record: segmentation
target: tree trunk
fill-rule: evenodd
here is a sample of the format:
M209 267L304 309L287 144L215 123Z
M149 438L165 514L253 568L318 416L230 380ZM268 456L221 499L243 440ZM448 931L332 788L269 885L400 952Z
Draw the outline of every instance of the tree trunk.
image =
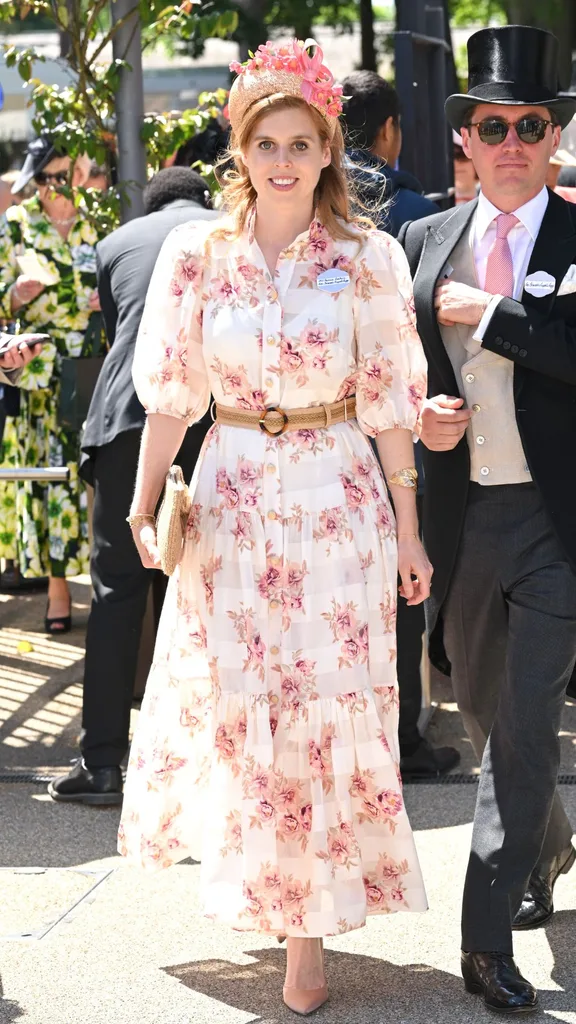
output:
M359 5L360 11L361 49L361 69L373 71L377 71L377 65L375 41L374 16L372 5L372 0L361 0Z
M259 45L267 41L268 33L264 20L266 9L266 0L235 0L240 16L238 28L235 36L239 46L239 61L243 62L249 58L248 50L255 52Z

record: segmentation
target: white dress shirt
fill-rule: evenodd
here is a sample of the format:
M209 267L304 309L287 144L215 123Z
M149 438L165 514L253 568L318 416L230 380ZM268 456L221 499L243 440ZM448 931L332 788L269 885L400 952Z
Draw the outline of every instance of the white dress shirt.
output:
M513 211L519 222L513 227L507 236L513 261L514 279L514 291L513 298L519 299L522 295L529 264L534 246L549 200L548 189L544 186L540 192L530 201ZM479 285L484 291L488 256L492 245L496 238L496 218L502 212L488 200L484 194L480 192L472 230L474 258ZM496 294L485 311L474 336L475 340L481 341L496 307L504 296Z

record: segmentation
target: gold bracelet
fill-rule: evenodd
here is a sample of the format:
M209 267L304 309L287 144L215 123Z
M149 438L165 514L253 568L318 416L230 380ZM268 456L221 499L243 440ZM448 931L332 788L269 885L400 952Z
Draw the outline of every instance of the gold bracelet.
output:
M417 489L418 473L414 467L408 467L396 471L389 476L388 481L389 484L413 489Z
M136 525L140 523L144 523L148 522L154 525L156 524L156 516L152 514L140 513L136 513L138 514L130 515L125 519L131 528Z

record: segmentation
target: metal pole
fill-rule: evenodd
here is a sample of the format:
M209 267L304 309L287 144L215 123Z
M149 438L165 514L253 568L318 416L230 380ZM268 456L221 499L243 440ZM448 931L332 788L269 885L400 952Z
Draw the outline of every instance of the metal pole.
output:
M44 482L59 481L63 482L68 480L69 476L69 471L68 467L50 467L46 468L32 467L21 467L19 468L0 468L0 480L5 481L31 481Z
M141 34L140 17L136 0L111 0L111 14L113 23L123 22L113 35L113 59L125 60L131 67L121 69L119 85L116 95L116 116L118 147L118 180L131 183L126 189L126 198L122 200L122 217L123 223L144 214L142 189L146 183L146 153L144 144L141 139L141 129L144 113Z

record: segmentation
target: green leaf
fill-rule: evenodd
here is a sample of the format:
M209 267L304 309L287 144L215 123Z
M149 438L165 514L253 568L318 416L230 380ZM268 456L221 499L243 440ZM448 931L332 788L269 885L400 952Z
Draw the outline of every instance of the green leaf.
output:
M27 85L31 76L31 62L27 59L21 59L18 64L18 72L20 76Z

